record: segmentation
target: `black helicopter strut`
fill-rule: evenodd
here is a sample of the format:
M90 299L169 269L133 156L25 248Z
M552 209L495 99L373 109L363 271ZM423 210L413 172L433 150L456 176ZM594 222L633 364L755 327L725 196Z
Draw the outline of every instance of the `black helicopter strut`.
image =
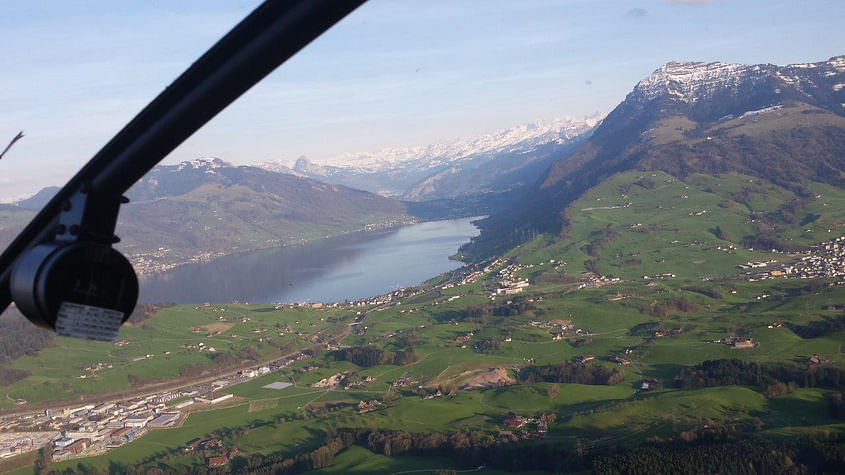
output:
M34 323L66 335L101 340L115 339L118 329L135 307L138 293L137 279L131 265L112 245L119 240L114 234L120 205L129 201L122 194L181 143L250 88L361 4L366 0L267 0L213 46L147 106L114 137L73 177L35 217L0 256L0 313L14 301L24 315Z

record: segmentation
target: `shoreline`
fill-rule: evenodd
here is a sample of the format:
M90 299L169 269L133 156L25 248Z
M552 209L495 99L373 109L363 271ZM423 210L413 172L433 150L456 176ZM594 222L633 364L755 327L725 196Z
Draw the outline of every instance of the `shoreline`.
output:
M174 283L189 276L208 271L235 272L249 271L251 265L256 265L264 272L268 271L261 262L267 259L281 259L287 268L309 268L313 259L305 257L316 250L322 254L327 249L336 247L341 250L351 242L362 243L388 238L404 229L415 229L414 226L434 226L438 233L447 233L455 243L453 248L439 251L451 264L433 266L432 272L417 276L418 280L400 278L388 286L369 285L371 292L367 293L360 292L361 288L354 292L338 293L334 288L322 298L312 292L302 295L291 293L287 288L288 277L279 277L278 289L272 284L277 277L267 276L267 283L259 285L257 291L244 289L237 293L238 285L231 289L225 285L210 280L211 289L219 284L222 293L218 295L224 302L249 301L286 302L290 303L311 302L333 303L366 298L404 287L417 285L442 272L468 264L468 262L456 258L460 248L479 232L466 221L475 222L479 216L467 217L418 221L405 221L389 227L375 227L295 244L261 249L241 250L201 262L191 262L192 266L175 266L167 271L143 274L138 280L149 290L143 293L140 302L153 304L166 302L183 303L201 303L212 300L208 290L190 287L184 292L175 292L162 286L162 282ZM461 229L454 235L450 234L452 229ZM377 247L368 252L378 254ZM318 258L321 267L327 263ZM360 287L369 287L364 284L354 284ZM463 228L470 226L469 230Z
M290 243L278 243L274 245L266 246L261 246L249 249L240 249L232 251L219 251L208 253L208 255L199 255L191 257L189 260L170 264L162 264L160 269L149 272L136 271L139 281L143 281L146 278L170 271L186 265L208 263L220 258L224 257L253 252L285 248L292 248L311 244L323 240L332 239L357 234L362 234L371 232L392 230L416 224L420 224L425 222L440 221L438 220L424 220L411 219L407 220L400 220L395 224L368 224L362 229L357 229L324 236L324 237L298 241ZM133 266L137 268L137 263L133 260L140 254L130 255L127 254L127 259L129 259Z

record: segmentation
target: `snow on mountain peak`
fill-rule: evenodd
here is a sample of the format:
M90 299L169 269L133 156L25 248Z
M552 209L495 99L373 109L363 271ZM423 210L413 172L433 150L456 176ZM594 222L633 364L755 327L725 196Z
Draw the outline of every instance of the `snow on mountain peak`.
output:
M374 152L347 153L319 161L319 165L352 168L367 172L372 172L412 165L416 167L431 168L447 163L486 153L519 152L527 152L541 145L552 143L564 143L592 129L600 120L600 115L583 119L566 119L540 120L476 137L415 147L387 148Z
M215 157L205 157L181 162L171 171L177 172L187 168L200 169L205 169L207 172L212 171L217 168L226 167L232 167L232 164Z
M740 85L752 85L772 78L797 87L800 91L801 84L814 81L805 71L811 70L818 71L825 76L834 76L845 71L845 56L838 56L825 61L813 63L801 63L779 66L768 64L747 65L718 62L670 62L661 66L649 76L638 83L630 97L643 103L659 97L667 97L687 103L694 103L711 98L714 93L727 90L736 93Z
M831 58L828 62L832 68L840 72L845 72L845 55Z
M768 72L760 65L747 65L718 62L705 63L701 62L670 62L661 66L648 77L639 82L634 90L637 96L646 101L659 97L668 96L684 102L696 102L711 95L717 89L729 88L734 89L741 83L748 80L756 81L766 76Z

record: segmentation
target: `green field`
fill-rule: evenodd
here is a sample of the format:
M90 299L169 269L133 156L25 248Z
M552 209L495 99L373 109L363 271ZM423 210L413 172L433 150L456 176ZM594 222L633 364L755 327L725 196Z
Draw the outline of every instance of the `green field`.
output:
M845 212L845 192L813 184L817 198L806 203L796 226L781 220L783 206L797 196L770 184L738 175L716 177L694 176L685 183L665 174L632 172L613 177L568 208L569 224L562 239L542 236L513 250L506 258L531 284L523 295L532 305L520 314L469 316L468 308L507 306L512 297L488 297L501 265L474 282L442 290L443 278L423 285L418 295L366 315L361 334L351 333L341 345L377 348L393 355L413 346L417 359L408 365L380 364L363 368L341 358L341 352L324 351L281 371L230 388L236 399L226 406L193 413L181 427L153 430L140 439L104 455L54 464L57 469L76 468L79 463L106 471L113 463L188 471L206 462L202 457L180 451L190 440L214 436L239 449L244 462L252 455L293 457L321 447L327 434L350 428L372 428L421 432L510 431L501 422L509 412L526 417L553 416L543 440L566 447L627 447L705 427L749 427L767 437L841 432L843 425L830 410L831 388L803 387L766 399L762 387L741 384L681 390L674 381L684 367L717 358L803 367L808 355L820 354L832 368L845 369L845 334L840 330L815 338L802 338L787 327L767 328L772 322L785 321L800 325L842 315L829 307L845 303L845 286L811 286L803 279L743 280L737 265L752 260L793 261L798 256L743 248L739 241L756 232L755 215L778 225L780 240L805 246L839 236ZM12 367L29 370L33 375L4 389L9 397L40 401L61 396L127 389L129 373L144 379L176 377L182 364L212 364L206 354L182 349L182 344L202 341L223 353L236 354L254 347L264 359L308 344L318 331L336 332L356 317L357 309L273 309L267 306L226 304L203 307L180 306L162 309L143 324L121 330L129 344L122 347L63 339L34 357L19 358ZM331 464L316 473L392 473L409 470L475 469L444 457L407 454L387 457L358 444L336 453ZM597 357L593 364L625 371L618 384L515 383L519 367L559 363L588 355ZM311 387L315 382L344 371L360 385L348 389ZM586 332L555 341L543 323L565 321ZM589 269L621 279L600 287L577 289ZM736 335L751 338L759 345L741 350L713 341ZM221 315L235 325L210 338L190 328L219 324ZM109 361L114 368L98 371L96 379L79 379L83 365ZM643 379L660 379L662 389L638 391ZM357 403L374 399L382 403L371 412L359 413ZM276 391L262 387L277 380L297 385ZM473 347L480 341L497 341L496 347L482 351ZM624 354L631 364L617 367L611 357ZM676 275L666 280L642 279L662 272ZM420 396L441 388L443 396L425 399ZM400 388L389 385L402 377L412 382ZM483 379L494 374L509 381L502 383ZM131 358L150 353L154 357L134 363ZM272 336L273 343L257 343L261 336ZM666 336L654 337L654 329L666 329ZM467 343L455 339L472 332ZM748 188L741 202L732 199Z
M245 358L236 357L245 349L254 349L258 361L268 360L308 345L308 339L319 331L338 324L335 320L349 321L354 314L345 310L321 310L300 308L275 310L272 306L217 304L211 306L181 306L161 309L151 318L137 325L121 328L120 339L128 342L121 346L109 343L87 341L57 336L55 346L42 351L36 356L18 358L10 367L29 371L32 376L4 388L6 399L0 401L0 407L11 407L13 398L23 398L30 402L133 389L129 382L129 375L137 376L142 383L178 377L184 365L206 366L211 372L215 371L211 357L220 354L235 355L234 362L248 362ZM183 347L200 343L215 348L213 352ZM83 368L105 362L112 367L91 371Z

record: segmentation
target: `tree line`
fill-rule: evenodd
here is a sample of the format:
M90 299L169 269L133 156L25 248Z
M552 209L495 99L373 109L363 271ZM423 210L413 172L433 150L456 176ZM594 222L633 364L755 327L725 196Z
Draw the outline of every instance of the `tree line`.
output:
M386 351L381 348L367 345L369 346L357 346L333 352L335 360L342 361L348 361L362 367L369 367L389 364L403 366L417 361L418 357L413 347L407 347L403 350L392 352Z
M444 313L438 316L438 320L443 321L453 319L461 321L483 322L492 317L503 317L518 316L528 312L538 312L537 307L526 296L517 296L505 303L494 304L490 303L480 304L472 304L463 309L457 311Z
M769 363L746 362L738 359L720 359L718 360L708 360L696 365L684 368L679 374L677 378L678 385L684 389L692 389L716 386L735 385L757 386L762 388L775 387L816 387L830 389L839 389L845 387L845 371L830 366L818 366L802 367Z
M801 436L789 439L769 439L747 435L735 436L728 432L714 433L713 437L685 439L655 440L633 447L615 445L593 446L579 441L574 444L551 441L526 441L528 435L520 431L513 432L513 437L504 438L495 431L477 430L447 432L423 432L370 428L339 428L314 436L322 439L305 442L309 449L293 455L288 452L242 454L232 459L228 466L213 468L201 466L192 467L192 474L255 473L293 474L330 467L339 453L355 445L384 456L412 455L450 458L459 467L475 467L482 465L496 469L516 472L533 470L561 472L590 470L595 474L708 473L837 473L845 463L845 435L834 435L826 438ZM112 461L109 467L110 473L145 474L171 474L179 471L165 466L147 467L143 464L127 465ZM81 463L74 469L69 468L60 473L89 472L88 467ZM179 450L169 450L169 455L179 455Z
M55 334L51 331L36 326L30 322L15 308L9 308L0 317L0 366L0 387L8 386L28 377L31 373L25 370L11 368L7 366L22 356L35 356L43 349L53 346Z
M822 320L811 321L805 325L801 325L788 322L784 325L800 337L805 339L822 337L840 331L845 330L845 315L832 318L826 318Z
M592 472L599 475L624 473L632 474L673 473L728 473L747 474L770 473L839 473L845 464L845 445L841 437L828 441L803 438L768 440L760 438L738 441L725 441L690 444L675 444L646 445L595 457L592 461Z
M593 385L614 385L624 380L624 372L618 368L610 368L595 364L587 365L564 362L562 363L539 366L534 365L521 368L517 375L518 381L525 384L541 382L570 383Z

